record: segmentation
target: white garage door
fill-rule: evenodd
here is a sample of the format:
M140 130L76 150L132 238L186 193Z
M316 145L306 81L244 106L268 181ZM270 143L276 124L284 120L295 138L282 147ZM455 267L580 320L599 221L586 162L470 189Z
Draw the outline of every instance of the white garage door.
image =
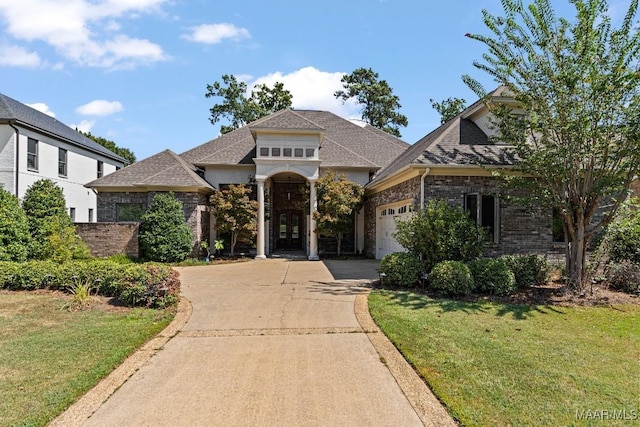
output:
M406 251L392 236L396 229L396 221L401 220L407 220L413 213L413 208L412 201L405 202L382 206L377 208L376 233L376 259L380 259L389 253Z

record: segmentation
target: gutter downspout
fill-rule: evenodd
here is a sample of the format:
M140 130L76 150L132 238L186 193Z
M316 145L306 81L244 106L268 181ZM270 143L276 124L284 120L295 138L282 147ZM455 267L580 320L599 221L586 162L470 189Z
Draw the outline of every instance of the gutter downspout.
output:
M16 151L16 163L15 168L16 172L15 177L15 195L18 199L19 195L19 142L19 138L20 134L19 130L15 125L15 121L9 121L8 123L10 127L14 129L16 136L15 153Z
M425 187L425 180L426 176L430 173L430 168L425 168L425 171L423 175L421 175L421 191L420 206L420 210L422 211L424 207Z

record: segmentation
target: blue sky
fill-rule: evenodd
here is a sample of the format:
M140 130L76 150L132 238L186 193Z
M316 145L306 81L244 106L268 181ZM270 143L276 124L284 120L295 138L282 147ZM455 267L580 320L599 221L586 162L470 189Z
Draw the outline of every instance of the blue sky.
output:
M281 82L293 94L293 108L330 110L345 118L358 118L359 107L338 102L332 94L341 88L340 77L360 67L371 68L389 83L402 105L400 112L408 117L409 127L401 128L402 138L412 144L439 125L439 115L432 108L428 99L440 100L456 96L473 103L476 98L460 79L463 74L470 74L490 89L496 85L471 64L482 56L484 46L465 37L465 33L487 33L482 22L481 9L500 13L500 0L452 0L444 1L404 0L328 0L310 3L286 0L239 1L183 0L0 0L0 92L55 116L64 123L115 141L118 145L131 149L140 160L167 148L179 153L217 137L220 127L209 123L209 109L217 100L205 97L206 85L221 80L222 74L233 74L248 84ZM572 9L565 0L557 0L557 13L566 16ZM628 5L628 1L610 1L615 14L615 4Z

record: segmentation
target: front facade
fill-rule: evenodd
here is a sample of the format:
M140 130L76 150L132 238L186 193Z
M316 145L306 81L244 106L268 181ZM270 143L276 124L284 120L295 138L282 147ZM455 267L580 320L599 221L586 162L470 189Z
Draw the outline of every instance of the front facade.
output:
M490 137L494 134L487 106L482 101L478 101L407 149L404 153L376 175L366 187L365 214L366 220L365 255L379 259L388 253L403 250L393 237L396 221L406 219L431 199L444 199L451 205L463 208L478 224L488 228L490 233L489 251L491 255L522 253L548 253L556 251L552 234L552 214L541 209L528 209L505 199L506 194L493 172L499 169L508 168L517 161L509 146L491 143ZM508 102L509 98L503 98L498 88L490 102Z
M247 248L258 258L264 258L276 252L302 251L311 259L317 259L323 252L336 252L335 240L316 234L312 213L316 206L315 183L324 171L331 169L344 174L347 178L364 186L373 174L388 164L408 147L406 143L369 126L361 127L328 112L307 110L283 110L226 134L179 155L172 154L172 160L157 158L165 152L141 161L110 176L91 182L86 186L98 191L99 221L123 221L116 211L127 203L134 204L145 210L154 191L171 191L180 199L199 199L191 204L195 210L185 205L185 216L194 231L194 252L200 240L216 241L215 221L207 200L213 189L222 189L231 184L252 185L259 208L257 221L258 229L254 248ZM363 253L365 243L364 216L362 212L354 218L353 232L344 239L341 250L346 253ZM172 170L172 173L152 173L160 170ZM192 175L175 172L190 170Z
M22 199L27 189L38 180L49 179L63 189L67 208L74 222L97 222L97 198L94 192L86 188L84 184L99 177L107 175L126 165L126 160L51 117L4 95L0 94L0 184L6 190Z

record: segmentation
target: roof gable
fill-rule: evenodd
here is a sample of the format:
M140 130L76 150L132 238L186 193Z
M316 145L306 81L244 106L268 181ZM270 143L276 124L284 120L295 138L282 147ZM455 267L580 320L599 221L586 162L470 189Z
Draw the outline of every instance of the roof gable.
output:
M115 172L93 181L84 186L91 188L102 189L126 187L165 187L178 189L182 187L213 190L212 186L205 180L197 174L197 168L185 161L169 149L164 151L135 163Z
M35 109L17 101L3 94L0 94L0 122L14 122L24 127L32 129L41 133L46 134L63 141L102 155L125 164L128 164L127 160L121 157L54 118Z
M254 139L251 130L259 129L282 130L282 132L303 130L317 132L325 132L319 152L322 167L365 167L371 169L378 169L387 165L410 145L405 142L388 134L382 135L380 131L371 127L361 127L328 111L306 110L283 110L258 120L185 152L180 155L185 160L196 165L254 165L253 160L256 156Z

